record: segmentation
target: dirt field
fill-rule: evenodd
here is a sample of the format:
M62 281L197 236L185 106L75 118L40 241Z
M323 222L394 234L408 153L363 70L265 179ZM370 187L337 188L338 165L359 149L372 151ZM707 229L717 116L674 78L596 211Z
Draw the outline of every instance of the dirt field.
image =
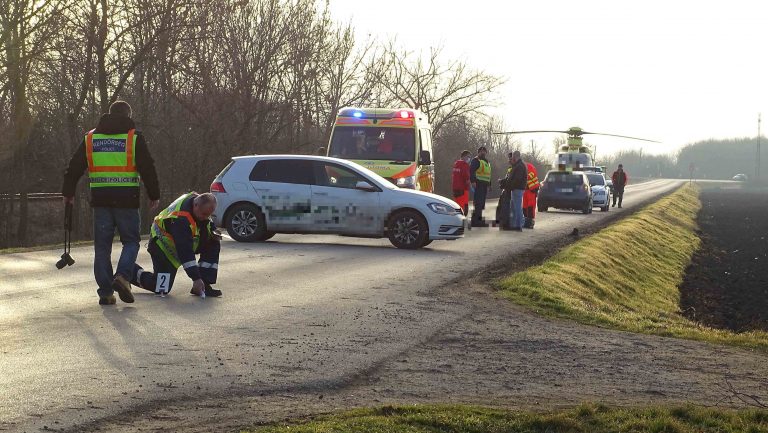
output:
M768 188L754 190L737 188L724 189L704 189L701 194L702 208L698 218L702 247L694 256L681 288L681 309L687 317L712 327L728 329L739 332L753 330L768 330L768 238L768 219L765 214L768 209Z

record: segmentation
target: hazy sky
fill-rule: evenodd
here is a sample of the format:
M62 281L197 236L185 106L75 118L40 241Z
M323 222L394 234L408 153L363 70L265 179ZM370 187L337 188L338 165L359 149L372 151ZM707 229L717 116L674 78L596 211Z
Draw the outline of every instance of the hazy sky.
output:
M640 148L655 153L672 151L682 145L706 138L731 138L757 135L757 113L768 118L768 3L760 0L702 1L653 0L640 2L591 0L488 1L422 0L330 0L332 13L339 20L352 22L361 40L369 35L385 40L395 35L402 46L416 51L443 44L445 56L462 59L482 70L509 78L501 93L502 106L498 110L512 129L565 129L575 125L587 130L662 140L662 145L589 136L589 141L598 146L598 152L613 152L621 148ZM526 142L532 139L549 145L552 135L527 135L519 138Z

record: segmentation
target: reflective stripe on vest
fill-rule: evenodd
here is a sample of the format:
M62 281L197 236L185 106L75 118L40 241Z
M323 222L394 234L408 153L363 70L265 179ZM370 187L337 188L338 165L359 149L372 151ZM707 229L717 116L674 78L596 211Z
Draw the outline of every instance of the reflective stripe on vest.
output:
M535 171L528 170L528 174L527 187L529 190L533 190L539 186L539 181Z
M181 211L182 204L187 199L193 196L193 193L188 193L179 197L155 217L151 229L151 236L157 240L157 245L169 261L172 264L177 268L182 266L176 248L174 239L166 230L166 222L178 218L186 218L189 223L193 238L193 251L197 250L200 238L199 230L196 221L190 212L185 211Z
M139 187L140 179L135 164L135 145L136 141L135 130L131 129L125 134L94 134L93 130L88 133L85 138L86 156L88 164L90 188L110 187Z
M478 180L490 183L491 177L491 166L489 162L481 159L478 159L480 165L479 166L475 173L475 175Z

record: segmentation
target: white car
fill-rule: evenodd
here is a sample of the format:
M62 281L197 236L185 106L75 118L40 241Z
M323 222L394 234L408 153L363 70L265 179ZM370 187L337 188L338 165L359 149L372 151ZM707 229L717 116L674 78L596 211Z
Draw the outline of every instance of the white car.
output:
M587 172L586 174L588 178L592 192L593 202L593 207L599 207L603 213L610 210L611 194L611 189L608 187L607 182L603 173L591 172Z
M322 233L374 238L387 237L397 248L414 249L423 247L435 240L454 240L463 236L465 219L459 206L453 201L434 194L407 189L400 189L384 178L355 163L341 159L317 156L278 155L235 156L214 180L210 189L219 202L213 218L216 226L225 227L232 238L242 242L265 241L277 233Z

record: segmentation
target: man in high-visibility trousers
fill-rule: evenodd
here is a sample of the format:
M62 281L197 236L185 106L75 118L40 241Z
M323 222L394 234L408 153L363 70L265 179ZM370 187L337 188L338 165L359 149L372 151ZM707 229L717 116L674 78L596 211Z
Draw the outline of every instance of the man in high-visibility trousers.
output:
M453 199L461 208L466 217L468 214L469 193L470 185L470 175L469 162L471 159L471 152L464 150L460 155L459 159L455 161L452 172L452 183Z
M540 184L535 166L529 162L527 164L527 188L523 195L523 212L525 220L524 227L526 228L533 229L535 224L536 204L538 192L539 192Z
M87 168L93 213L94 251L94 276L98 287L99 305L112 305L116 303L115 291L123 302L130 303L134 302L129 282L131 272L140 248L140 184L143 182L150 200L149 207L154 210L159 204L160 192L156 170L145 139L131 118L132 110L126 101L115 101L109 108L109 113L102 116L95 129L87 133L72 157L66 170L62 189L65 205L74 203L76 185ZM116 229L119 234L122 247L116 270L113 274L111 254Z
M131 283L160 295L169 293L173 285L178 268L182 266L187 275L193 282L191 294L203 297L220 297L222 292L210 286L216 283L220 248L220 238L210 217L216 209L216 197L210 193L201 194L190 192L179 197L155 217L151 230L151 239L147 249L152 259L154 272L145 271L141 266L135 264ZM196 260L196 254L200 254L200 259Z

